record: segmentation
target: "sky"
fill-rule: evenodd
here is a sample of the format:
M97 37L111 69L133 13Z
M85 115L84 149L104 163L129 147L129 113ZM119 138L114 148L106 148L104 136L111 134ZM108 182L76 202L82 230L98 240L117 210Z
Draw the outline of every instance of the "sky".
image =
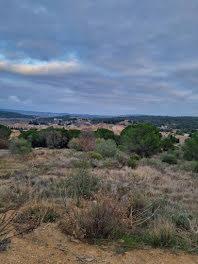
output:
M166 115L189 115L198 116L198 0L192 0L55 0L0 0L0 108L39 111L48 111L60 113L97 114L108 115L143 114Z

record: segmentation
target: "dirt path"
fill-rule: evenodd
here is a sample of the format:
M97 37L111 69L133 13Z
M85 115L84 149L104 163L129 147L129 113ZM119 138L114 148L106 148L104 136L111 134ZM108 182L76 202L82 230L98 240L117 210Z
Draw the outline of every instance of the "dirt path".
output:
M122 254L117 254L109 250L107 251L103 250L96 246L92 246L75 241L72 241L64 235L54 226L48 225L49 226L41 227L33 232L22 237L13 239L10 250L0 254L0 264L66 264L85 263L122 264L198 264L198 256L181 254L177 255L167 252L159 250L135 250Z

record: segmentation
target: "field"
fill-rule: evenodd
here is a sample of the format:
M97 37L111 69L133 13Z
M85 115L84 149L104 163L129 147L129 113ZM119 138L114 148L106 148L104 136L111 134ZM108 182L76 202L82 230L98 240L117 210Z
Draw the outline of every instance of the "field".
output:
M160 154L152 157L139 160L136 168L132 169L113 160L100 160L88 157L88 153L67 149L58 150L42 149L37 149L25 156L15 155L6 155L0 156L0 206L2 211L8 207L7 217L16 211L7 237L15 235L11 240L5 238L2 248L6 247L8 251L3 251L0 256L4 263L123 263L146 263L162 263L198 263L197 248L198 176L191 169L191 163L182 161L174 165L169 165L161 161ZM102 223L98 231L95 225L95 212ZM119 224L115 233L111 232L115 224ZM106 231L100 237L101 229ZM72 187L68 189L67 180ZM152 249L159 248L169 250L165 252L160 249ZM78 182L74 182L77 176ZM111 218L116 218L115 222Z

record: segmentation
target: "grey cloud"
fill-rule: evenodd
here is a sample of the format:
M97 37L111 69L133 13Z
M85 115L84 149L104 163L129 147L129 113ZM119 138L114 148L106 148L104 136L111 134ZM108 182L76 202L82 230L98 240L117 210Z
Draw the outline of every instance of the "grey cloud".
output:
M198 23L197 15L198 11L198 2L194 0L189 1L183 0L153 0L149 1L125 0L95 0L76 1L66 0L53 1L45 0L9 0L0 2L0 87L1 107L22 108L27 106L21 102L29 102L29 106L33 110L116 114L144 113L149 114L186 114L195 113L198 100L198 53L197 49L198 37L197 31Z

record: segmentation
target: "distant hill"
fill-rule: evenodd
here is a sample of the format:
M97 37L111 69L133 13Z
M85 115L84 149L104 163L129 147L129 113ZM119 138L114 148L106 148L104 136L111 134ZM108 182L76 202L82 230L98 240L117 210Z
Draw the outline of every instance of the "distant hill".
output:
M35 117L36 116L31 115L27 115L14 112L4 111L0 110L0 118L8 118L6 119L13 118L24 118L31 119Z
M0 109L0 111L9 112L19 113L19 114L31 116L47 117L55 116L64 115L63 113L60 114L48 112L41 112L31 111L21 110L5 109Z
M19 114L35 116L40 117L68 117L68 116L72 117L89 118L112 118L116 116L112 115L97 115L85 114L67 113L62 113L44 112L31 111L21 110L4 109L0 109L0 111L10 112L19 113Z

